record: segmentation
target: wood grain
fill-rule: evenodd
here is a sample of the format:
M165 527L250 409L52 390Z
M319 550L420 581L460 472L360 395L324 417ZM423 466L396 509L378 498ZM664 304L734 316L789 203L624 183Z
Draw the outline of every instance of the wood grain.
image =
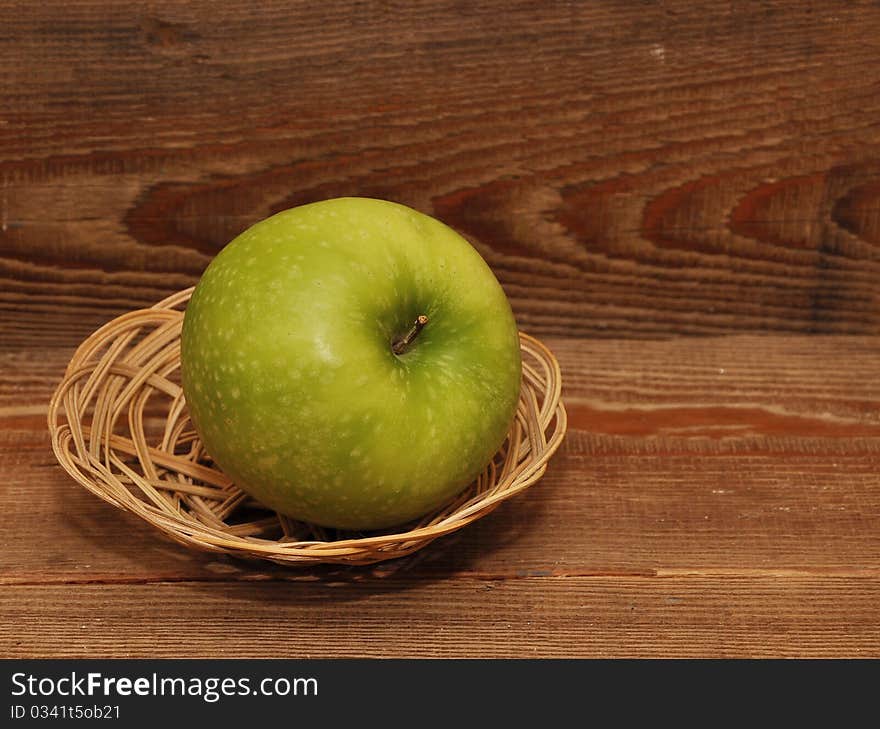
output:
M140 586L9 586L0 593L0 619L17 627L3 650L12 656L119 657L474 657L689 657L709 655L727 657L877 655L880 642L877 613L880 584L876 578L840 581L832 578L719 578L650 580L638 578L541 578L498 581L459 579L451 583L392 579L310 584L167 584ZM47 633L55 638L50 647L45 640Z
M291 5L287 3L200 2L41 4L7 4L0 62L7 71L0 81L0 306L4 347L64 337L75 322L87 331L104 318L191 284L211 258L231 237L266 214L299 203L348 193L395 199L441 217L471 238L496 270L524 327L541 335L635 337L765 331L876 334L880 329L877 278L880 273L880 93L880 11L869 3L601 3L482 3L476 6L425 0L413 3ZM39 314L63 304L71 323L47 321Z
M0 553L0 656L880 656L880 9L871 2L506 2L386 1L379 3L112 2L30 3L13 0L0 9ZM339 195L367 195L397 200L439 217L468 237L489 262L511 299L521 329L546 339L561 361L571 430L544 480L479 522L403 560L364 569L284 569L187 551L86 493L60 470L49 448L45 405L76 344L111 317L192 284L216 252L247 225L288 206Z

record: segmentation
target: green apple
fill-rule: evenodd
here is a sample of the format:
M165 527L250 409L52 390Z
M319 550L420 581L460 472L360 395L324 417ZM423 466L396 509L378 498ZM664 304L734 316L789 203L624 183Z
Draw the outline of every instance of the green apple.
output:
M205 270L186 309L182 335L182 383L191 418L208 454L244 491L281 513L324 526L363 530L392 527L426 514L462 490L484 469L503 441L515 414L521 385L521 361L517 328L508 299L487 264L468 242L440 221L399 204L368 198L338 198L293 208L256 223L228 244Z

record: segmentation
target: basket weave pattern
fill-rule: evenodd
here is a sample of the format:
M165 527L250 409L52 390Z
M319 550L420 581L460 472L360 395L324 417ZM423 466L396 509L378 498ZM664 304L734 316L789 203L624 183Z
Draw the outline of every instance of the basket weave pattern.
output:
M330 563L367 564L403 556L486 515L506 499L535 483L544 473L549 459L559 446L566 430L559 366L553 354L538 340L520 333L524 379L517 413L507 438L491 463L470 487L442 507L414 523L383 532L358 533L330 530L290 519L257 503L233 484L210 460L191 424L179 380L180 338L184 307L193 289L184 290L147 309L132 311L109 322L86 339L76 351L50 403L48 421L54 451L63 468L85 488L115 506L136 514L175 540L190 547L287 564Z

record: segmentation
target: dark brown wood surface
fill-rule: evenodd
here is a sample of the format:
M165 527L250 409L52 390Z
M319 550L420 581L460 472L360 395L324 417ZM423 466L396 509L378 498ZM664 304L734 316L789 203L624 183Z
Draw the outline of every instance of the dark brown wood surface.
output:
M0 617L0 656L880 656L880 6L859 2L384 2L380 3L118 2L0 4ZM54 462L45 423L47 401L76 343L111 317L192 284L214 254L239 231L275 210L341 194L395 199L437 216L468 236L498 274L523 329L546 340L560 359L571 431L543 480L487 517L411 556L375 567L287 569L190 552L83 491Z

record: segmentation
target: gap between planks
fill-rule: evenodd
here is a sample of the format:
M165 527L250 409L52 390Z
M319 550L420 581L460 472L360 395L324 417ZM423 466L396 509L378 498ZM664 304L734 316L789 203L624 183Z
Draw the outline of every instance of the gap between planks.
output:
M155 577L96 576L87 578L48 576L44 578L0 576L0 585L19 586L142 585L258 582L263 583L310 582L330 584L374 581L377 586L388 580L413 582L434 581L444 578L451 581L499 582L520 580L561 579L610 580L623 579L715 579L719 578L742 579L770 578L775 579L820 577L834 579L880 579L880 567L795 569L750 568L742 569L721 568L717 569L659 568L655 570L631 571L576 571L532 569L506 573L471 571L448 573L430 570L417 573L396 573L393 568L374 567L365 571L341 567L337 570L329 569L326 574L305 571L285 573L246 572L236 575L159 575Z

